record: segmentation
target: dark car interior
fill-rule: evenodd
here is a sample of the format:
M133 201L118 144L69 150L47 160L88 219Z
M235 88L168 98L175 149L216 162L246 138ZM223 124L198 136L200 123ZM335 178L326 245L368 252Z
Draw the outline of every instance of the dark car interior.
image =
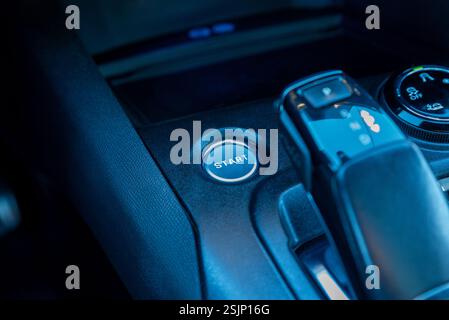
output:
M2 4L3 64L2 102L0 121L0 299L49 299L292 300L449 299L449 46L449 2L444 0L376 1L354 0L245 0L233 2L218 0L179 1L138 0L19 0ZM240 142L230 139L212 145L194 137L210 127L222 132L230 128L255 129L257 133ZM174 132L190 136L192 156L199 149L200 163L173 163ZM260 174L266 165L260 157L261 144L276 152L275 173ZM69 290L66 282L69 265L76 265L80 274L80 290ZM242 154L219 163L205 160L227 148ZM79 9L79 25L71 30L66 23L73 5ZM378 14L380 25L370 28L370 15ZM369 282L379 273L380 285ZM273 132L265 141L260 135Z

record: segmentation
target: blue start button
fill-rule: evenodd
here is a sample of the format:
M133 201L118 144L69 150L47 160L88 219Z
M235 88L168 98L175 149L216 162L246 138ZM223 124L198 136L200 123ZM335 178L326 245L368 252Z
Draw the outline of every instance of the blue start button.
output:
M203 167L209 176L215 180L225 183L234 183L241 182L251 177L255 173L258 166L256 154L254 148L250 148L247 144L237 140L224 140L210 145L205 148L203 152Z

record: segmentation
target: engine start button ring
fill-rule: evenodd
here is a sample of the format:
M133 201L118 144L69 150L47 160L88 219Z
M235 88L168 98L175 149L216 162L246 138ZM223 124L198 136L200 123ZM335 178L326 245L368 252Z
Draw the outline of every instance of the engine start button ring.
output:
M209 177L216 181L223 183L237 183L242 182L252 177L255 173L258 167L257 155L255 146L243 142L238 140L223 140L206 146L202 153L202 167Z

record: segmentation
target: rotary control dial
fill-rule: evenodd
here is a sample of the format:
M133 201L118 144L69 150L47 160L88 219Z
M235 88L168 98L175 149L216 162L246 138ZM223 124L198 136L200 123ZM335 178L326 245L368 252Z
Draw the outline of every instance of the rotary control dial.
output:
M438 66L420 66L405 70L405 71L391 78L386 84L384 88L383 95L384 101L401 127L408 133L416 137L435 142L449 142L449 68Z

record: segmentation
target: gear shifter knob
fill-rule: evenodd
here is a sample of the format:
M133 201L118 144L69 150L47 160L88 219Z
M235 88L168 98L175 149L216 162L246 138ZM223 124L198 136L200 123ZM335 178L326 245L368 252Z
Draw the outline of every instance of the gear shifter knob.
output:
M372 149L396 141L405 140L404 136L395 124L369 95L351 79L338 70L319 74L294 83L284 91L283 99L285 108L288 114L310 146L312 151L317 158L335 171L347 160Z
M449 297L449 206L429 166L418 148L408 141L396 125L372 98L353 80L339 70L315 75L294 83L285 90L282 99L281 121L293 140L302 138L311 156L312 170L302 176L312 175L310 190L322 214L329 236L340 255L355 292L359 298L380 299L401 299ZM379 267L381 285L379 289L366 288L366 268L372 265Z

